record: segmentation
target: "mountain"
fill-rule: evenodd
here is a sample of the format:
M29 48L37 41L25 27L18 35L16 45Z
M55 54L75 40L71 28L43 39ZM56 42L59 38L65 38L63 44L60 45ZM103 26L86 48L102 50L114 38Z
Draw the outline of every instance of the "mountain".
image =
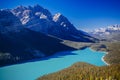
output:
M60 51L71 50L75 50L75 49L65 45L61 43L63 41L61 40L56 38L48 35L42 34L44 33L37 32L30 30L24 26L22 24L18 17L17 17L14 15L8 10L0 10L0 66L2 66L12 64L23 62L25 62L29 60L31 60L48 56Z
M91 35L102 40L113 41L120 41L120 35L119 37L120 33L120 25L116 24L117 25L112 25L105 28L102 28L96 29L91 32L89 32Z
M34 5L36 6L31 7L33 6L23 7L25 6L19 6L11 10L11 11L15 16L19 18L21 22L25 27L26 28L33 30L33 31L42 32L42 33L52 35L59 38L67 40L77 41L82 42L80 41L85 42L96 42L97 40L97 39L92 37L85 32L77 30L74 26L74 25L70 23L70 22L66 17L59 13L58 13L54 15L53 15L46 9L45 9L39 5Z

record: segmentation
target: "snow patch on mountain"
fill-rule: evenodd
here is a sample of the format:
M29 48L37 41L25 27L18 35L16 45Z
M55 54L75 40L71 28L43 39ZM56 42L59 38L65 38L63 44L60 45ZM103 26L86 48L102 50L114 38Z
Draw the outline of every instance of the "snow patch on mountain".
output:
M61 13L58 13L53 16L53 21L56 22L57 22L59 18L61 15Z

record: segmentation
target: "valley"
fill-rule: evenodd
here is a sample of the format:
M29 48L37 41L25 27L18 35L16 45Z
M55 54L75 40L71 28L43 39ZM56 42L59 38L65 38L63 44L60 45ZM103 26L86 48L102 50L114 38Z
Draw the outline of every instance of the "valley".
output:
M119 24L113 25L110 26L105 28L101 28L91 32L87 32L80 30L77 29L64 15L60 13L52 14L49 10L42 7L38 4L37 4L33 6L23 6L21 5L11 9L0 9L0 80L36 80L34 79L41 80L120 80L120 35L119 37L120 31L120 26Z

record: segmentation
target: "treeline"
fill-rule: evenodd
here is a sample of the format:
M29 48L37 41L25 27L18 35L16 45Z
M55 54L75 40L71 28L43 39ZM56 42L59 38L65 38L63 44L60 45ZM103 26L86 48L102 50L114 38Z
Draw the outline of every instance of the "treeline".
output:
M77 63L68 68L58 72L43 76L38 79L39 80L120 80L120 64L117 64L109 66L104 66L100 67L94 66L86 63L82 63L81 62Z

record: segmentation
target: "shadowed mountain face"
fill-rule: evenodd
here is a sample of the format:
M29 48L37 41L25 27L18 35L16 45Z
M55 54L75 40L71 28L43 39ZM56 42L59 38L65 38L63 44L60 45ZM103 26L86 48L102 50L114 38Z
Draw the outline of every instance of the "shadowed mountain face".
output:
M54 15L53 15L46 9L45 9L38 5L36 5L32 7L30 6L26 7L22 6L19 6L14 9L11 10L11 11L15 16L19 18L21 22L25 27L26 28L30 29L34 31L41 32L45 34L49 34L57 37L62 39L75 41L84 42L96 42L97 40L97 39L90 36L85 32L77 30L74 26L74 25L70 23L70 22L66 17L59 13L58 13Z
M73 50L74 48L69 47L61 43L63 41L56 38L49 36L46 35L39 32L37 32L24 28L18 18L14 16L11 12L4 10L2 11L0 11L0 66L9 65L7 64L12 64L25 61L28 60L39 58L51 55L57 52L62 51L69 50ZM6 20L8 21L5 21Z

